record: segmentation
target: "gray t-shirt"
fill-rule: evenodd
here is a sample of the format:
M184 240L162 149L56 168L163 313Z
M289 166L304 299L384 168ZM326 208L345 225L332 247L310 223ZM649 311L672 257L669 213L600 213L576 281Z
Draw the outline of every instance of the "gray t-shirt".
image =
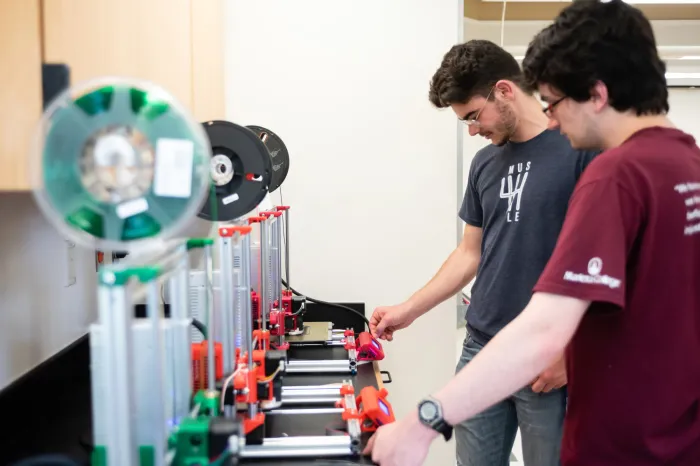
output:
M569 200L578 179L586 166L599 153L574 150L566 137L555 130L546 130L530 140L522 143L509 142L503 148L492 145L479 150L472 161L466 190L459 217L468 224L482 228L481 259L466 316L469 334L478 342L484 344L519 314L530 300L533 288L553 251L565 217Z

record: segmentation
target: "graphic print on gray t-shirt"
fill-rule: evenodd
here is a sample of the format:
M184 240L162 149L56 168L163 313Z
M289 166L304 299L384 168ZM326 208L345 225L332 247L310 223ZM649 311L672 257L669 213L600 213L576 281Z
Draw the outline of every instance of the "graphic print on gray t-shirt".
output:
M478 151L471 163L466 191L459 215L467 224L482 228L481 259L466 316L469 334L478 342L484 344L519 314L530 300L532 289L551 255L564 220L570 196L581 173L598 152L573 150L565 136L554 130L546 130L529 141L518 143L510 142L501 147L491 145Z

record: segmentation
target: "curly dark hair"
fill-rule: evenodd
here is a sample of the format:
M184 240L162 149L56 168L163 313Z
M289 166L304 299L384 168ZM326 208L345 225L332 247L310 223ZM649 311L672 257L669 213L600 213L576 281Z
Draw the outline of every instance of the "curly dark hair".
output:
M506 79L512 81L528 94L532 94L531 89L527 89L524 84L524 79L519 64L513 56L495 43L485 40L473 40L453 46L444 56L440 66L433 76L430 84L429 99L432 104L438 108L445 108L455 103L462 104L467 102L473 97L478 96L487 97L490 90L499 80Z
M539 33L529 45L523 64L523 71L527 86L534 88L539 84L547 84L559 90L566 96L580 102L589 100L595 83L601 81L606 85L611 106L619 112L634 110L637 115L649 114L654 115L669 112L668 91L665 77L666 65L659 57L651 24L640 10L620 0L603 1L599 0L575 0L573 4L564 9L552 24Z

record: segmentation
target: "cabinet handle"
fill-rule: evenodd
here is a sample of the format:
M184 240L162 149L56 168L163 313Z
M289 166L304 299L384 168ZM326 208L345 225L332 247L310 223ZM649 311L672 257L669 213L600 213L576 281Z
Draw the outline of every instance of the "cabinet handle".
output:
M382 370L381 372L380 370L380 374L385 375L387 376L388 380L384 380L383 376L382 378L382 383L385 384L391 383L392 381L391 375L389 371Z

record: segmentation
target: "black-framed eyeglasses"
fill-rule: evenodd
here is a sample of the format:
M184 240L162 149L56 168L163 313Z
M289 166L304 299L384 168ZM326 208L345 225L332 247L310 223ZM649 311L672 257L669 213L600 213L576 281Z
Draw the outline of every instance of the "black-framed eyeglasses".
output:
M543 108L543 112L548 116L551 117L554 107L560 103L568 97L564 96L549 104Z

